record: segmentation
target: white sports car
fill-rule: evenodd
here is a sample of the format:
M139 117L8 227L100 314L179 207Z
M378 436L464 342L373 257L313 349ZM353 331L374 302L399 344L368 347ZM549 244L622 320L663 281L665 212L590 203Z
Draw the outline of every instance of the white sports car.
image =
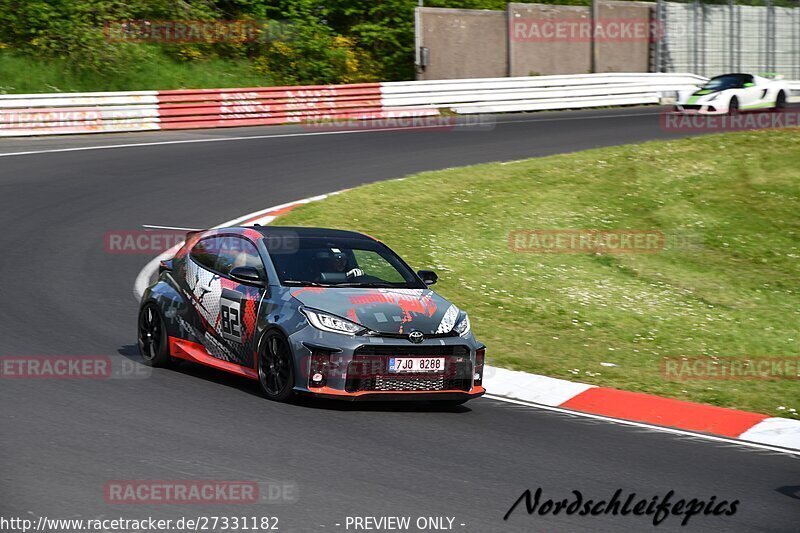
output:
M780 109L785 107L790 91L788 85L780 79L741 73L734 73L717 76L709 79L707 83L698 89L680 93L674 110L681 113L720 114L734 114L740 111L766 109Z

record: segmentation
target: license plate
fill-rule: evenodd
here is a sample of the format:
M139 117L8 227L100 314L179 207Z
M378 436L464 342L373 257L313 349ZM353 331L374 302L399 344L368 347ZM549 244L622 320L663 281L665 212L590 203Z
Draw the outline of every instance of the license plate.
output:
M445 358L441 357L415 357L413 358L398 357L389 359L389 372L406 372L410 373L417 372L444 372L445 368Z

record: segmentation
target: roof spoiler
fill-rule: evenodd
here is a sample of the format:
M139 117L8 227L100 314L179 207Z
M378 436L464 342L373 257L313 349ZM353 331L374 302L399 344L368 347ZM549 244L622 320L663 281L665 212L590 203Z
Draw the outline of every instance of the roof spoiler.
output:
M188 246L191 247L193 246L200 236L205 230L189 230L186 234L184 242L180 249L182 249Z

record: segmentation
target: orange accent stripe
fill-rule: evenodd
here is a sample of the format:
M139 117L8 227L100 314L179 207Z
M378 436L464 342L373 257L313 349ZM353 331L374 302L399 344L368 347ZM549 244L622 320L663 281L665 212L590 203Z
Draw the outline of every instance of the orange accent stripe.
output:
M194 362L242 376L252 379L257 379L258 373L252 369L234 363L221 360L211 356L206 352L205 347L201 344L186 340L172 337L169 337L170 354L174 357Z
M591 388L560 405L562 407L617 418L650 423L658 425L733 437L737 437L754 425L769 417L765 415L688 402L645 394L606 388Z
M424 391L369 391L349 392L338 389L334 389L326 386L324 387L309 387L309 390L313 393L336 396L349 397L356 397L368 395L375 396L383 394L390 395L411 395L409 396L424 394L424 395L447 394L459 393L473 395L485 393L485 389L480 386L475 386L468 391L458 389L454 390Z

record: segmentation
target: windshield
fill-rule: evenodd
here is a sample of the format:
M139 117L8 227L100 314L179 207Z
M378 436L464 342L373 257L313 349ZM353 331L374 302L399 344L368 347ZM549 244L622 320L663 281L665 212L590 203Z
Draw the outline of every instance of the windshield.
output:
M282 286L374 287L397 288L422 288L426 287L406 265L394 253L381 243L365 239L302 237L292 237L264 239Z
M733 74L729 75L725 75L712 78L701 88L707 90L719 91L724 90L743 87L745 83L753 81L752 76L741 74Z

